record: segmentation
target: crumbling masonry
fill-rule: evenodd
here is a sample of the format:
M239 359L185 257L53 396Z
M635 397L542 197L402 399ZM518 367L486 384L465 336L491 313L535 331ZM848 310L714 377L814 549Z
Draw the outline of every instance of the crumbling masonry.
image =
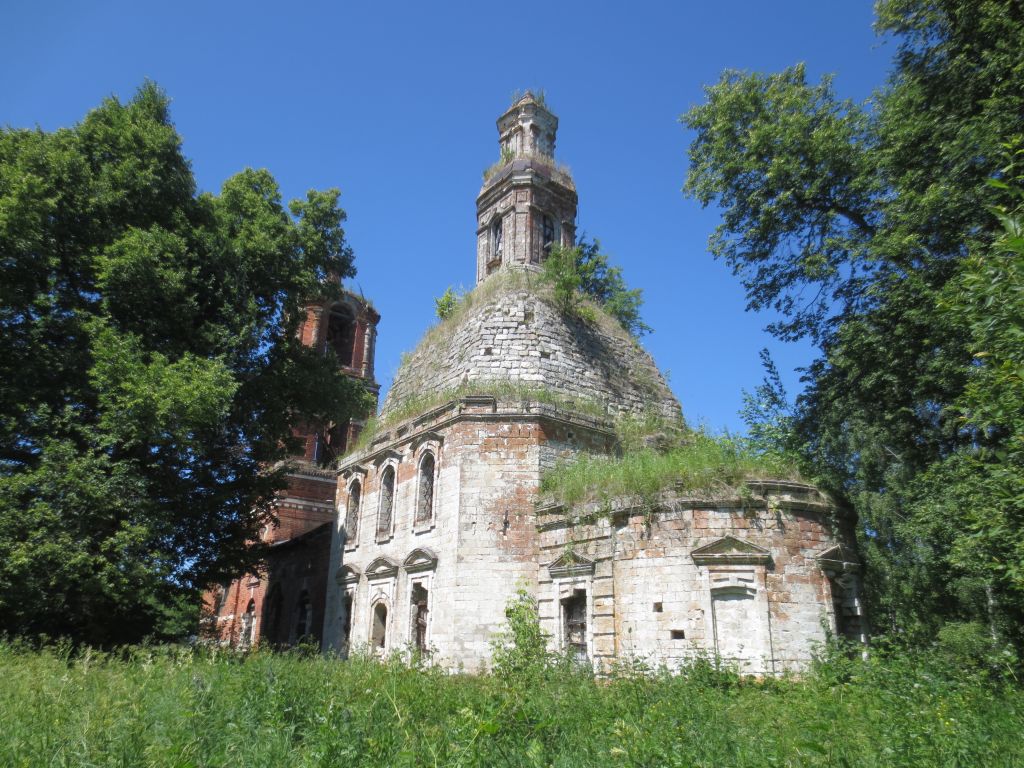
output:
M539 497L541 473L581 452L609 453L615 450L614 418L653 413L681 423L680 407L649 355L615 323L567 316L538 285L536 272L552 247L574 243L577 196L571 177L553 160L558 118L529 93L498 119L502 162L488 175L477 199L477 289L472 305L429 334L399 370L381 413L385 424L363 448L340 459L322 636L325 651L343 654L356 645L381 653L417 646L445 667L476 669L489 663L492 639L505 623L505 606L521 587L536 597L550 643L600 667L628 655L673 665L700 653L719 656L752 673L776 673L807 664L813 647L829 630L862 639L857 563L843 510L811 485L779 481L752 482L746 494L709 498L666 487L653 506L641 508L625 501L602 510L564 510Z

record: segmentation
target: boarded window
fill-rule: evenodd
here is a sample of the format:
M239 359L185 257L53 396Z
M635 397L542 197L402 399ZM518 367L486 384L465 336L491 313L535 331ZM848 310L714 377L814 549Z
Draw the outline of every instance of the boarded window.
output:
M371 635L371 644L374 651L382 653L385 649L386 645L387 617L387 606L383 603L378 603L375 607L373 613L373 623Z
M428 613L429 609L428 602L429 595L427 589L421 584L415 584L412 589L411 602L411 617L412 641L415 648L422 653L428 653L427 637Z
M380 489L380 503L377 524L377 536L388 536L391 530L394 499L395 474L393 468L389 467L382 474Z
M748 663L756 661L761 656L761 618L758 613L754 597L754 590L740 587L713 590L712 597L716 653L721 659L735 662Z
M353 357L355 334L355 322L351 311L342 305L332 309L329 313L325 338L325 348L333 352L337 357L340 364L349 367L354 365Z
M418 493L415 523L424 523L430 521L433 513L435 462L433 453L426 453L420 463L419 470Z
M585 590L575 590L571 596L566 598L562 602L564 647L572 656L579 660L587 660L587 598Z
M345 520L346 538L346 542L354 542L357 536L361 496L361 485L357 480L350 488Z

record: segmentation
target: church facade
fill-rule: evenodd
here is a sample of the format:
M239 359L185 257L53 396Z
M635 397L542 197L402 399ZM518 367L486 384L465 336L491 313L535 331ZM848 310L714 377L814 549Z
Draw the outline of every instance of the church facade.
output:
M324 651L342 655L359 646L383 654L414 647L447 668L473 670L488 666L493 638L504 626L506 605L523 589L535 598L551 647L572 653L599 669L628 656L673 666L701 654L721 657L750 673L769 674L803 666L830 631L863 640L858 563L852 547L852 524L841 507L811 485L783 480L748 481L745 491L698 496L672 486L647 505L625 498L598 506L565 509L540 493L542 474L582 453L615 455L617 419L654 417L683 427L681 409L650 356L610 318L583 318L563 311L539 282L537 272L552 247L574 245L577 195L572 178L553 158L558 121L542 101L527 93L497 120L502 161L490 171L477 198L476 288L471 304L429 332L399 370L381 412L382 425L363 447L340 458L331 520L321 638Z

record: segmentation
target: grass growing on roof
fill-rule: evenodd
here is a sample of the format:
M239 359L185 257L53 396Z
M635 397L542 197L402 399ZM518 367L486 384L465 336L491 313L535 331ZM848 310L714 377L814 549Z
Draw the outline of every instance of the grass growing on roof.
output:
M584 454L571 461L561 462L542 476L541 493L550 495L558 502L567 506L590 502L606 503L617 498L638 498L649 503L663 490L678 485L687 492L712 495L743 490L746 481L753 479L800 479L796 468L780 458L759 454L749 449L742 440L726 436L715 436L703 431L691 431L665 452L638 445L626 445L621 457Z

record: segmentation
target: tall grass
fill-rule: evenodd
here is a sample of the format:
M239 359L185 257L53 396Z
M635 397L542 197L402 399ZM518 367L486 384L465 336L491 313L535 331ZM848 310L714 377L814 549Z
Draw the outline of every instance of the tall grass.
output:
M757 453L749 449L743 441L724 436L714 436L702 431L689 432L674 446L665 451L643 446L628 438L623 441L625 449L621 457L583 454L574 460L563 462L543 475L540 491L567 505L598 501L602 503L621 498L628 498L652 501L661 491L675 487L690 493L711 495L742 492L746 481L759 478L798 479L799 475L794 467L781 458Z
M901 656L820 668L802 680L748 681L704 663L679 676L628 666L604 682L565 664L541 676L456 675L363 659L347 661L258 652L245 656L174 648L134 649L112 657L87 651L78 654L1 645L0 654L0 765L24 768L59 766L275 766L656 766L1012 766L1024 764L1024 696L1019 688L980 673L967 672L923 656Z

